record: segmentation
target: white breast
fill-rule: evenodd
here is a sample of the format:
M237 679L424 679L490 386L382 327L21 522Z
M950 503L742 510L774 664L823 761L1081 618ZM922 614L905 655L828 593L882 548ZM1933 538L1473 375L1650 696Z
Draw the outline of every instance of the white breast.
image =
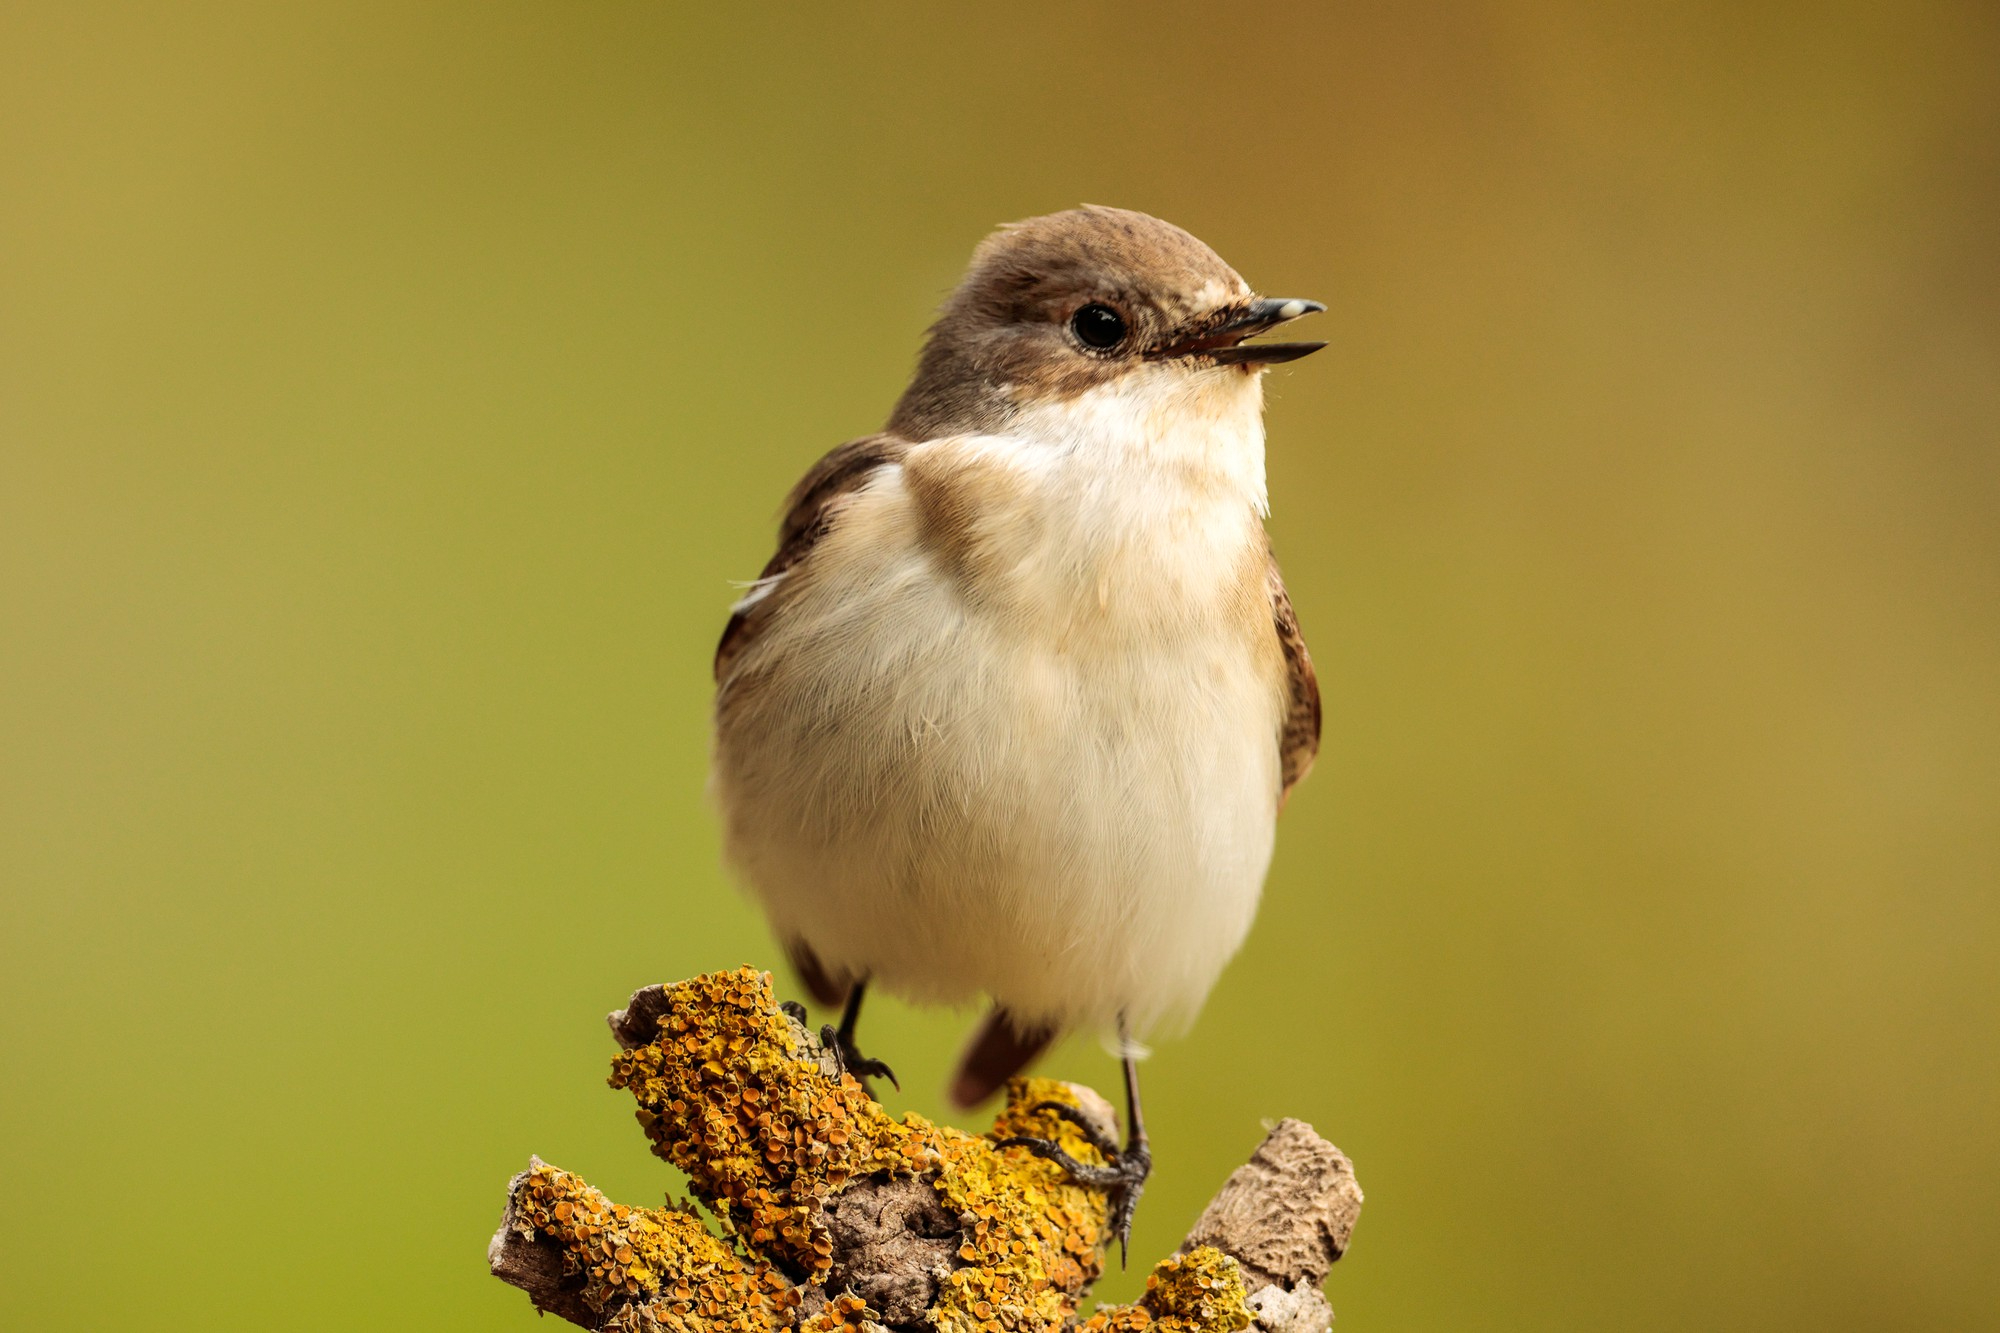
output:
M826 962L918 999L965 1001L985 991L1028 1020L1107 1028L1124 1011L1138 1028L1191 1016L1248 929L1270 855L1278 793L1282 681L1267 608L1245 607L1263 586L1261 426L1198 421L1203 438L1166 438L1133 426L1132 404L1098 401L1058 420L1028 418L1020 435L945 439L920 446L848 502L731 671L742 697L720 711L714 786L726 817L729 850L781 934L804 938Z

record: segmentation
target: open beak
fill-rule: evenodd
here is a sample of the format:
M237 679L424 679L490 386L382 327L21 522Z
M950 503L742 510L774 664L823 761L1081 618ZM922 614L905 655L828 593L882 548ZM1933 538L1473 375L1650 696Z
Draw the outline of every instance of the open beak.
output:
M1223 365L1274 365L1299 359L1326 346L1325 342L1276 342L1256 343L1245 340L1298 317L1326 310L1321 302L1294 298L1258 298L1240 306L1230 307L1184 331L1153 354L1159 357L1200 357Z

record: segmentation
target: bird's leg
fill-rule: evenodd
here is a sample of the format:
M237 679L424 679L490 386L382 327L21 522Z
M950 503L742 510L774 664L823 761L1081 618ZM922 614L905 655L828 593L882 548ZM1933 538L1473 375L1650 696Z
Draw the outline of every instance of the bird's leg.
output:
M867 1088L867 1078L885 1076L900 1092L900 1084L890 1067L882 1061L862 1055L855 1043L854 1034L867 981L859 980L851 985L838 1028L828 1024L821 1029L821 1043L833 1051L844 1072L852 1074Z
M1110 1228L1119 1239L1121 1250L1121 1268L1125 1266L1127 1241L1138 1202L1150 1173L1152 1161L1144 1123L1135 1056L1122 1019L1120 1024L1121 1052L1128 1107L1128 1135L1126 1147L1117 1160L1125 1178L1123 1187L1111 1200Z
M1029 1136L1014 1136L1000 1141L995 1147L1021 1146L1059 1165L1078 1183L1107 1192L1109 1208L1107 1227L1120 1246L1121 1267L1125 1266L1131 1222L1151 1169L1150 1149L1144 1125L1136 1065L1123 1019L1119 1026L1128 1111L1128 1136L1122 1148L1072 1105L1043 1102L1032 1109L1049 1111L1072 1124L1106 1160L1106 1166L1095 1166L1079 1161L1053 1140Z

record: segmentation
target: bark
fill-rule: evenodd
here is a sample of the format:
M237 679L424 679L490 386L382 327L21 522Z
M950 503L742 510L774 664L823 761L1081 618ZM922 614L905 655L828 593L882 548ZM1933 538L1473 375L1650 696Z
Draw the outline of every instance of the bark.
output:
M1088 1089L1044 1079L1016 1079L992 1132L981 1138L910 1116L894 1121L772 995L768 977L745 969L642 990L609 1020L620 1049L611 1082L631 1092L655 1153L683 1170L722 1233L719 1238L687 1207L641 1209L615 1204L579 1179L535 1159L514 1179L487 1257L494 1275L525 1292L535 1308L588 1329L829 1333L841 1328L969 1333L1080 1328L1085 1333L1234 1333L1254 1323L1268 1333L1322 1333L1333 1316L1319 1285L1346 1247L1363 1200L1350 1161L1302 1121L1285 1119L1221 1188L1176 1254L1157 1266L1139 1303L1077 1311L1103 1264L1106 1200L1026 1150L994 1146L1012 1133L1055 1138L1082 1161L1102 1160L1072 1123L1042 1108L1065 1103L1106 1128L1116 1121L1107 1103Z

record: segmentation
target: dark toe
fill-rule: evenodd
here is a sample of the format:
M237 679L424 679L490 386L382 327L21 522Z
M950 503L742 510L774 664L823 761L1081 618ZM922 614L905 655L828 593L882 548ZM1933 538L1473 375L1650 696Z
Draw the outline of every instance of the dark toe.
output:
M1150 1174L1151 1162L1149 1149L1142 1144L1129 1147L1119 1161L1120 1185L1111 1193L1107 1228L1118 1241L1122 1268L1127 1265L1129 1234L1138 1203Z
M1114 1161L1122 1154L1117 1140L1106 1133L1100 1123L1075 1106L1057 1101L1042 1101L1031 1107L1031 1112L1049 1112L1070 1123L1107 1161Z
M876 1077L886 1078L900 1093L900 1083L890 1066L881 1060L865 1057L851 1051L844 1055L844 1063L848 1072L863 1080Z
M822 1046L833 1052L842 1072L852 1075L867 1088L866 1080L875 1077L886 1078L900 1093L900 1083L893 1071L885 1062L862 1055L850 1038L846 1038L832 1024L821 1027L820 1038Z
M1054 1141L1030 1136L1014 1136L997 1141L996 1149L1018 1146L1059 1165L1076 1183L1105 1192L1108 1204L1107 1233L1120 1246L1121 1268L1127 1263L1129 1235L1133 1218L1151 1169L1150 1149L1143 1142L1108 1151L1109 1165L1095 1166L1079 1161ZM1060 1109L1054 1104L1049 1104L1050 1109Z
M1069 1153L1055 1141L1031 1136L1013 1136L997 1141L994 1146L997 1150L1016 1146L1026 1148L1034 1154L1058 1165L1077 1183L1100 1190L1109 1190L1114 1188L1124 1179L1116 1166L1097 1166L1082 1162Z

